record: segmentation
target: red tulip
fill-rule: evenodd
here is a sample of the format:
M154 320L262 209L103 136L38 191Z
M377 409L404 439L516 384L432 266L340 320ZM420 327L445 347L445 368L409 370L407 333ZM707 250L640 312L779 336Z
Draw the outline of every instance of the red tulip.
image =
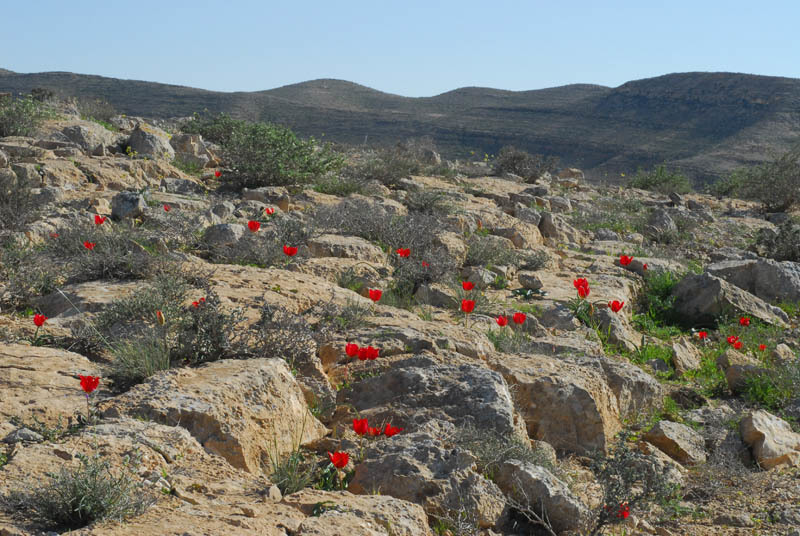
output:
M627 266L632 262L633 258L632 256L621 255L619 260L621 265L623 266Z
M508 317L506 316L501 316L503 315L496 317L496 321L499 326L503 327L507 325L508 323Z
M516 324L520 325L526 322L526 314L519 312L516 313L515 312L512 318L513 318L513 322Z
M738 337L734 335L731 335L727 337L727 340L728 344L733 345L738 341Z
M93 250L96 244L96 243L85 241L83 244L85 248L91 251Z
M361 436L367 433L368 429L368 421L365 417L365 419L353 419L353 430L357 435Z
M625 302L623 301L621 302L617 300L613 300L608 303L608 307L615 313L619 312L623 307Z
M625 503L621 504L620 505L619 510L617 514L617 517L621 519L626 519L628 518L630 513L629 508L629 506Z
M708 333L705 331L699 331L697 335L699 339L703 340L707 338L708 337Z
M759 350L761 351L765 351L767 347L766 346L766 345L762 343L762 344L759 345Z
M382 432L380 428L373 427L369 427L368 430L368 435L375 437L379 436L383 433Z
M352 343L348 343L347 345L346 343L345 350L346 354L350 357L354 357L358 354L359 350L359 348L357 344Z
M427 261L422 261L422 265L424 268L428 268L429 267L429 263L425 262Z
M740 325L746 327L750 325L750 318L748 317L740 317L739 321Z
M156 314L156 319L158 323L158 324L163 326L165 323L165 317L162 311L157 309Z
M42 326L48 318L44 315L40 314L35 314L33 318L33 321L36 327L38 328Z
M388 422L385 426L385 427L383 432L386 437L391 437L404 430L403 428L395 427L391 426Z
M381 298L382 294L382 290L378 289L369 289L369 298L374 302L378 302Z
M742 348L743 343L739 340L738 340L733 344L734 348L738 350Z
M58 238L59 236L59 234L55 232L52 232L48 235L52 238Z
M474 300L463 299L461 303L461 309L465 314L469 314L470 313L474 310L475 304Z
M288 256L291 257L297 254L298 251L298 247L292 247L285 245L284 244L283 249L284 253Z
M106 216L95 215L94 218L94 223L99 226L103 224L107 220Z
M214 173L215 177L217 178L221 177L221 171L217 170Z
M85 391L87 395L90 394L98 387L100 378L95 376L87 376L79 375L81 388Z
M264 210L266 214L270 216L274 214L274 208L270 207L266 207Z
M358 357L360 361L369 360L376 360L379 356L379 349L375 348L370 345L366 347L358 348Z
M171 206L169 204L165 204L163 205L163 209L165 212L169 212L171 210Z
M588 281L584 278L578 278L573 281L573 284L577 291L580 298L587 298L590 292Z
M473 290L475 284L469 281L462 281L462 287L465 291L469 291Z
M648 264L646 263L643 264L643 269L644 271L648 270Z
M336 468L341 469L347 465L349 461L349 455L345 452L336 452L334 453L328 452L328 456L330 461Z
M250 220L252 221L248 221L248 227L250 231L255 233L256 232L260 229L261 223L257 221L254 221Z
M410 256L410 249L408 248L398 248L396 251L399 257L406 258Z
M195 308L199 308L199 306L203 304L206 300L204 296L197 301L192 302L192 304Z

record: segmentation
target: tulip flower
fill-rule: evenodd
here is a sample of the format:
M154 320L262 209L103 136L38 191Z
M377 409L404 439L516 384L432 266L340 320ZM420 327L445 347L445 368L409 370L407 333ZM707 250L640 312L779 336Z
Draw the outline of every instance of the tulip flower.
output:
M368 421L365 417L365 419L353 419L353 430L357 435L362 436L367 433L368 429Z
M165 212L169 212L171 210L171 206L169 204L165 204L163 205L163 209Z
M99 385L100 378L95 376L87 376L79 375L81 388L84 390L87 395L91 394Z
M358 354L359 350L359 346L353 343L349 343L345 345L345 350L346 354L350 357L354 357Z
M708 332L706 331L701 331L697 333L698 338L701 340L705 340L708 336Z
M739 322L740 325L744 327L745 327L749 326L751 321L749 317L740 317Z
M645 263L643 265L643 271L647 271L648 269L648 265L649 264Z
M620 263L622 266L626 266L630 265L633 259L633 257L631 256L621 255L619 259Z
M214 173L215 177L217 178L221 177L222 174L221 171L217 170Z
M52 232L48 235L52 238L57 238L59 237L59 233L53 232Z
M379 349L375 348L370 345L366 347L358 348L357 353L358 351L358 357L360 361L369 360L376 360L379 356Z
M735 342L733 346L737 350L741 349L743 345L742 341L738 340L736 341Z
M731 335L727 337L727 340L728 344L733 345L738 341L738 337L734 335Z
M410 256L410 249L408 248L398 248L396 251L399 257L404 258L406 258Z
M583 299L587 298L590 292L589 285L587 280L583 278L578 278L573 281L573 284L577 291L579 297Z
M373 436L371 437L376 437L381 436L382 432L380 428L373 427L369 427L368 430L368 435Z
M526 314L520 312L514 313L512 318L514 323L518 325L525 323L526 319Z
M608 303L608 307L613 311L611 312L618 313L623 307L625 302L623 301L621 302L617 300L613 300Z
M618 518L622 519L626 519L628 518L630 514L629 507L626 503L621 503L617 515Z
M422 263L421 263L423 268L427 268L429 267L429 263L425 262L427 261L422 261Z
M383 432L386 437L391 437L404 430L403 428L395 427L394 428L391 424L387 423L385 427Z
M461 303L461 310L466 314L473 312L475 305L475 301L473 300L463 299Z
M508 323L508 317L506 316L501 316L503 315L496 317L496 321L499 326L502 327L506 326Z
M475 285L472 282L468 281L462 281L462 287L465 291L469 291L473 290Z
M292 257L297 254L299 248L295 247L289 247L291 246L283 245L283 250L286 255L290 257Z
M255 233L256 232L260 229L261 223L257 221L251 221L248 221L248 228L251 232Z
M94 217L94 221L95 225L102 225L107 220L106 216L95 215Z
M48 318L44 315L40 314L35 314L33 318L33 321L36 327L39 328L45 323Z
M165 317L162 311L157 309L156 313L156 317L158 324L163 326L165 323Z
M759 350L761 351L765 351L767 347L766 345L762 343L762 344L759 345Z
M328 452L328 456L331 463L338 469L342 469L348 464L349 460L349 455L345 452L336 452L334 453Z
M274 208L270 207L265 207L264 211L268 216L272 216L274 213Z
M88 250L93 251L93 250L97 243L86 241L83 244L83 246Z
M369 297L373 302L377 302L381 299L382 295L382 290L378 289L369 289Z

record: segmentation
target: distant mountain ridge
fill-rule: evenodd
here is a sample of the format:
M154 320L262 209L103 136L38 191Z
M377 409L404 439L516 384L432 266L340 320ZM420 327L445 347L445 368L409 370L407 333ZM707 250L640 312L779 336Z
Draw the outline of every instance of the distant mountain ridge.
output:
M436 96L413 98L390 94L342 80L319 79L262 91L224 93L182 86L62 72L22 74L0 69L0 91L27 92L36 87L50 88L64 95L103 97L122 113L150 117L188 116L197 111L225 112L237 117L283 123L302 134L348 143L391 144L413 136L431 135L443 153L450 157L464 157L470 152L496 154L501 146L511 144L535 153L558 155L564 164L583 168L594 179L619 180L620 173L664 163L681 170L702 182L741 166L760 162L800 141L800 79L729 73L679 73L628 82L616 88L581 83L531 91L513 91L473 87L459 88Z

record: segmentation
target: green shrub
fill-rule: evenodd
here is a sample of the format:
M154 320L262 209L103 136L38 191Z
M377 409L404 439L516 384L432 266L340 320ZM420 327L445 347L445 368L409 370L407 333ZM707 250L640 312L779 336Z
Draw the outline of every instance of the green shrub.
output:
M413 154L396 147L392 149L380 149L371 151L361 157L354 163L347 166L343 173L355 180L363 181L376 180L389 187L394 187L398 185L400 180L421 172L422 166Z
M748 402L764 407L772 411L779 411L800 397L800 366L794 363L779 366L762 374L747 377L744 395Z
M0 137L13 136L33 136L43 121L55 116L50 108L41 102L36 100L30 96L16 98L8 96L0 97Z
M492 236L482 236L479 232L471 235L467 241L467 253L465 263L468 266L503 266L516 265L520 262L520 257L516 250L509 248L504 241L499 240Z
M740 193L743 197L761 201L769 212L777 212L789 210L800 201L800 145L792 149L768 162L744 172L746 176L740 189Z
M112 349L113 361L109 375L117 389L124 389L141 382L156 373L171 368L170 351L163 339L155 334L151 334L131 339L127 339L113 344Z
M108 519L120 521L142 513L150 506L156 502L156 498L135 473L136 462L126 459L121 470L113 471L108 460L102 458L99 453L92 456L78 455L81 465L71 468L63 467L59 473L50 474L48 483L30 490L12 492L7 499L19 513L49 529L79 529L94 522Z
M317 180L314 185L314 190L321 193L342 197L346 197L351 194L356 193L363 193L365 188L364 182L358 179L333 173L329 173Z
M280 490L283 495L291 494L311 486L315 481L317 477L316 466L307 459L300 450L295 450L283 459L271 459L271 468L270 481L274 483Z
M202 114L195 113L192 119L183 125L181 129L184 133L193 134L198 134L207 140L224 146L228 143L235 130L240 127L243 122L235 119L226 114L222 113L215 115L206 113Z
M517 460L546 468L552 472L559 472L553 463L551 458L544 449L531 447L530 441L514 436L503 435L496 432L483 430L468 426L458 430L454 436L455 445L467 450L475 456L478 471L489 479L493 479L498 468L505 462L512 459Z
M0 303L18 309L23 309L32 306L35 298L49 293L55 290L57 284L62 280L58 268L49 262L45 261L40 249L29 244L22 244L15 240L9 240L0 247L0 281L4 282L4 287L0 291Z
M644 290L638 301L638 308L646 318L638 321L640 325L648 327L651 331L655 328L679 325L681 320L674 310L674 303L675 299L672 295L672 290L683 277L668 271L648 272L645 278Z
M707 193L720 197L741 197L747 183L750 179L751 170L747 168L740 168L731 172L728 176L719 178L707 187Z
M674 193L683 194L691 192L691 184L688 178L681 173L668 171L664 165L660 165L651 171L646 171L642 169L638 170L636 175L630 180L628 186L634 188L649 190L665 194Z
M558 163L558 158L551 156L545 156L537 154L533 155L523 150L517 149L512 146L504 146L500 151L494 163L494 174L501 175L507 173L515 174L520 176L528 182L533 182L546 172L550 172L554 171Z
M82 119L95 121L110 130L116 130L110 123L111 119L118 114L113 106L106 99L98 98L85 97L77 100L77 106Z
M413 191L409 193L405 200L406 206L412 211L435 215L446 215L454 211L453 200L446 192L435 190L422 190L420 191Z

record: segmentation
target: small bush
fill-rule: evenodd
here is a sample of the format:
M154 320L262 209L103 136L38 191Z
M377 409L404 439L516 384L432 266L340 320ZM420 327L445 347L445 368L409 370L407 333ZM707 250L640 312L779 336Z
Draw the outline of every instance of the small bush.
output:
M30 189L39 186L28 179L17 175L11 169L0 169L0 232L7 231L20 230L28 223L36 219L39 209L34 200Z
M83 119L96 121L110 130L115 130L110 123L111 119L118 114L113 106L106 99L86 97L77 100L77 105L80 115Z
M216 115L207 113L201 114L195 113L192 119L181 126L182 132L190 134L199 134L208 141L225 146L230 140L235 130L240 127L242 122L233 118L226 114L222 113Z
M248 233L232 246L216 248L211 252L211 258L216 262L224 262L245 264L266 267L278 265L289 261L283 251L283 245L298 246L304 244L315 234L314 227L294 216L281 214L274 217L266 224L262 226L258 233Z
M800 398L800 364L796 362L781 364L765 373L746 378L746 387L743 395L750 403L762 406L772 411L777 411L784 408L794 401Z
M271 468L270 481L278 487L283 495L291 494L311 486L315 481L317 477L316 466L305 457L300 450L295 450L282 460L271 459Z
M643 454L630 448L625 434L622 434L611 454L604 457L600 452L594 455L592 469L603 493L602 504L594 510L592 518L587 529L587 534L594 536L602 533L605 526L621 522L623 518L620 514L620 509L626 507L630 512L643 511L649 504L666 501L674 492L674 487L668 481L663 471L658 468Z
M351 194L356 193L363 193L365 189L365 185L363 181L359 179L333 173L329 173L317 180L314 186L314 190L321 193L342 197L346 197Z
M411 211L435 215L446 215L454 211L453 200L445 192L434 190L423 190L409 193L405 200L405 204Z
M91 456L79 455L80 466L72 468L62 468L59 473L49 474L50 482L31 490L13 492L7 499L20 513L49 529L79 529L94 522L108 519L120 521L142 513L150 506L156 502L156 498L135 473L136 462L126 458L123 468L118 471L112 471L110 463L98 454Z
M470 236L467 243L468 248L465 263L468 266L503 266L516 265L519 261L520 257L516 250L507 247L504 242L491 236L483 236L477 233Z
M663 164L650 171L639 169L634 177L629 182L628 187L649 190L665 194L674 193L683 194L691 192L691 184L688 178L681 173L668 171Z
M14 240L10 240L0 247L0 303L8 305L13 308L22 309L32 306L35 298L52 292L63 279L57 267L45 260L41 250L30 245L24 245Z
M758 200L762 202L767 210L771 212L779 212L788 210L800 202L800 145L771 160L744 173L746 177L739 191L744 197Z
M494 478L497 470L504 462L512 459L547 468L548 470L558 472L547 452L543 449L535 449L531 447L530 442L518 437L503 435L496 432L481 430L474 427L465 427L458 430L454 437L456 445L469 451L475 456L478 471L490 480Z
M673 289L683 277L668 271L660 271L647 274L645 278L645 287L637 305L646 319L639 322L654 327L661 327L680 324L680 319L674 310L675 297L671 294Z
M133 339L123 340L113 345L112 350L113 359L111 371L109 375L117 388L123 389L139 383L156 373L171 368L170 351L162 337L152 334Z
M718 179L707 187L707 192L718 197L741 197L750 174L751 170L747 168L741 168L733 171L727 176Z
M372 151L363 156L356 162L346 167L343 173L355 180L365 181L376 180L389 187L394 187L398 185L400 180L421 172L421 165L414 155L399 148L393 149L381 149Z
M0 98L0 138L10 136L33 136L43 121L54 116L50 108L41 102L29 96L18 98L6 96Z
M523 150L517 149L512 146L504 146L500 151L494 163L494 174L501 175L507 173L515 174L520 176L528 182L533 182L546 172L553 172L558 164L558 158L551 156L545 156L537 154L533 155Z

